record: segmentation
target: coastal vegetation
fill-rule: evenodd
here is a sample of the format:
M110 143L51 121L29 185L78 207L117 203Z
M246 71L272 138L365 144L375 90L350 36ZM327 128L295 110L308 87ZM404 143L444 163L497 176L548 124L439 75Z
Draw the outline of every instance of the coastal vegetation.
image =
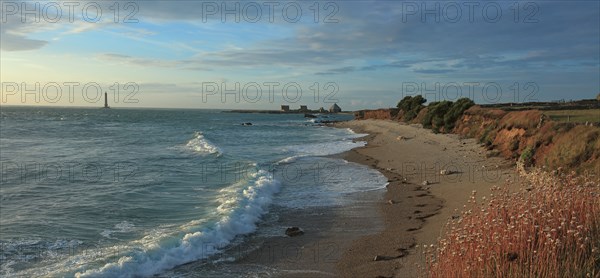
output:
M524 181L522 187L517 193L501 187L492 188L491 200L479 202L474 191L461 215L449 221L445 228L445 233L436 245L425 250L429 277L600 277L600 186L595 176L579 176L572 172L545 172L535 167L530 173L520 167Z
M544 111L544 114L548 116L553 120L559 122L585 123L587 122L591 123L596 122L600 122L600 109L588 109L586 110L554 110Z
M430 128L435 132L451 131L454 127L457 120L461 117L465 110L474 105L473 101L467 98L462 98L454 102L450 101L432 102L427 107L427 111L422 120L423 127Z
M544 109L552 105L553 110L540 110L532 109L516 110L513 105L502 106L498 104L491 106L476 105L469 98L462 98L454 102L448 101L432 102L425 106L426 100L421 96L405 96L397 105L397 108L360 111L355 114L357 119L377 119L392 120L412 124L420 124L434 132L454 133L464 137L476 139L487 148L506 158L517 160L525 154L528 166L544 167L551 170L561 167L566 167L579 173L590 172L600 174L600 134L600 109L589 104L589 100L576 105L583 108L578 110L570 109L557 109L556 105L544 103L539 105ZM565 122L562 115L569 115L570 122ZM572 107L574 104L565 104L565 107Z
M418 114L425 106L423 105L427 100L420 95L414 96L416 97L408 96L404 97L397 105L397 108L403 111L403 116L405 120L409 121L415 118Z
M520 175L520 187L515 190L515 184L492 188L492 195L478 198L475 191L461 213L449 220L437 244L423 246L426 259L426 271L424 276L433 277L600 277L600 154L600 111L597 103L577 109L558 107L553 104L543 103L540 110L507 105L506 109L500 105L486 106L476 105L469 99L460 99L455 102L448 101L432 102L425 106L422 96L402 98L395 109L383 109L360 112L356 117L364 119L372 118L392 120L412 124L419 124L435 132L454 133L467 138L474 138L494 154L513 160Z

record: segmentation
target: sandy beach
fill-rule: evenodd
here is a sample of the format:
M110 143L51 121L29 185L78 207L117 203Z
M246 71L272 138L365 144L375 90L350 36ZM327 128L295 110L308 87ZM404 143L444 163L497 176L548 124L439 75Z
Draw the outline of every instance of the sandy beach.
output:
M341 207L326 211L296 211L282 214L278 221L281 226L300 226L306 233L298 237L275 237L263 242L261 247L251 252L235 263L243 265L260 264L275 272L278 277L417 277L425 263L421 250L423 245L434 244L448 219L457 216L475 189L479 197L489 196L491 186L504 184L508 180L516 178L513 163L502 158L486 156L488 152L473 139L460 139L457 135L432 133L429 129L383 120L363 120L336 123L334 127L351 129L358 133L370 134L357 140L367 141L367 145L335 156L351 162L363 164L378 170L386 176L389 182L387 189L354 196L357 202L350 207ZM449 171L453 174L440 174L442 170Z
M489 195L491 186L504 184L508 180L517 179L512 162L498 157L487 157L487 151L472 139L462 139L452 134L435 134L418 126L405 125L397 122L378 120L364 120L338 123L336 127L350 128L356 132L372 134L367 139L367 146L353 150L345 154L345 159L370 166L379 170L390 180L383 199L377 205L385 227L382 232L362 237L353 242L348 250L343 253L337 266L340 277L413 277L419 274L419 265L424 266L423 257L419 247L435 243L448 219L457 216L474 190L480 198ZM444 170L453 174L440 174Z

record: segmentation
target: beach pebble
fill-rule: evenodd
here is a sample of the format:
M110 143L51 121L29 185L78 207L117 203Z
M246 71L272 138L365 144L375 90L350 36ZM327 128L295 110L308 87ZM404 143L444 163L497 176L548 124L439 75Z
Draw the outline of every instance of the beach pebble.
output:
M391 204L392 205L396 203L396 202L390 199L389 201L388 199L388 204Z
M421 183L423 184L421 185L426 186L430 184L430 182L426 180Z
M285 234L290 237L293 237L302 235L305 233L298 227L291 227L286 229Z
M452 170L444 169L440 171L440 175L448 175L453 174L453 171Z

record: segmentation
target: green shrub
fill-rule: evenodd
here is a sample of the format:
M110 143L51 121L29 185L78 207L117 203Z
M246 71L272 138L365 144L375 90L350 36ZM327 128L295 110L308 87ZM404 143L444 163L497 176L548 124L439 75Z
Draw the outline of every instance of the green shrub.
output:
M487 145L485 146L491 145L491 144L493 140L491 139L495 134L494 135L492 131L496 126L494 125L488 125L484 130L480 137L478 139L479 143L484 143Z
M461 98L454 103L450 101L432 102L428 105L428 110L424 117L421 121L424 127L429 128L433 127L435 132L439 132L442 126L447 133L453 129L457 120L461 117L464 111L476 104L473 101L467 98ZM404 111L404 121L409 121L414 119L425 106L423 105L427 100L420 95L415 96L407 96L398 102L397 107L398 108Z
M445 114L449 111L452 105L452 101L443 101L439 102L433 102L429 104L427 113L424 117L422 121L423 126L429 128L433 127L438 132L440 127L444 126L444 118Z
M533 148L528 146L528 147L525 148L521 154L520 159L524 166L531 166L533 163L533 158L534 150Z
M404 119L405 121L409 121L415 118L418 114L420 110L424 107L423 105L427 100L420 95L418 95L414 97L408 96L404 97L397 105L397 107L405 112L404 115Z
M454 103L453 103L449 110L444 116L444 126L446 131L449 131L453 129L457 120L461 117L465 110L476 104L468 98L461 98Z
M404 119L405 121L409 121L413 119L417 116L417 115L418 114L413 111L409 111L404 114Z

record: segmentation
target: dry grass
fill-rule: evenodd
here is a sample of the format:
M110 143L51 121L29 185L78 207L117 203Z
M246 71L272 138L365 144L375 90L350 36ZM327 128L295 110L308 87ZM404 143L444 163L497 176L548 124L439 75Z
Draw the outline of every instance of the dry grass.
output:
M505 111L500 109L482 108L481 106L475 105L465 111L464 114L471 115L480 115L484 116L488 118L497 119L499 119L506 115L508 112Z
M516 192L509 192L508 189L495 188L489 202L478 202L474 193L461 216L447 224L446 233L437 245L426 249L428 273L429 277L600 277L600 186L597 177L575 177L574 173L564 174L559 172L547 173L537 169L530 173L524 173L524 188Z
M454 132L464 136L477 138L479 142L485 144L488 148L497 150L506 158L514 159L522 155L523 150L529 149L533 151L532 163L540 167L547 167L551 169L562 167L572 169L580 173L587 171L600 175L600 144L598 138L600 134L600 127L562 123L558 123L547 118L543 118L541 111L536 110L505 112L499 110L482 108L477 106L473 106L465 112L455 128Z
M548 116L553 120L559 122L567 122L580 123L591 122L595 123L600 122L600 109L587 109L585 110L554 110L544 111L544 114Z
M539 165L543 163L549 167L554 168L560 167L579 168L586 170L594 171L598 174L600 163L600 144L598 139L600 135L600 128L580 125L578 125L565 132L561 132L555 135L553 141L553 148L549 149L543 157L543 161L539 161Z
M513 127L526 129L530 130L535 128L540 122L542 114L539 110L526 110L524 111L516 111L508 113L500 120L504 128L513 128Z

